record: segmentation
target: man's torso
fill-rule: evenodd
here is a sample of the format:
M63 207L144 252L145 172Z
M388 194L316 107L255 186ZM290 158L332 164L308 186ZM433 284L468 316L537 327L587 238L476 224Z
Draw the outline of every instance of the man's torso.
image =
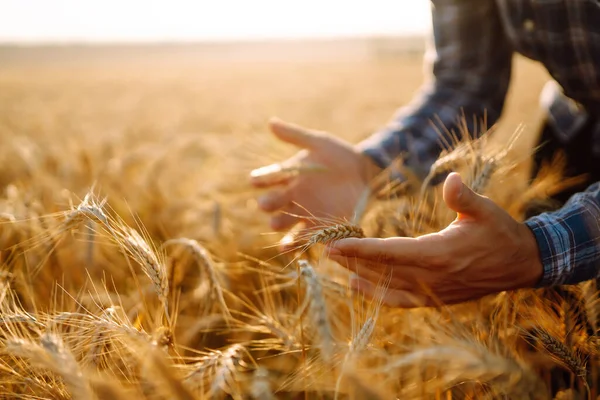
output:
M549 122L554 125L559 140L568 141L590 117L600 121L600 0L495 0L505 29L505 34L516 51L531 59L541 62L560 86L551 83L545 88L541 98L542 105L548 109ZM600 153L600 122L594 139L595 152Z

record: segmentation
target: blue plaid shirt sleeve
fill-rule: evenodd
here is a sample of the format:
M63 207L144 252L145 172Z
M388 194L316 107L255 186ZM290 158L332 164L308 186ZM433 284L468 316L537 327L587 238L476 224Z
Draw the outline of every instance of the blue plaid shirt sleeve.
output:
M560 210L550 213L544 213L529 219L525 222L534 234L538 245L543 266L543 275L537 287L543 287L564 284L574 284L600 276L600 182L591 185L585 192L575 194Z
M464 116L467 130L473 134L477 129L477 122L486 118L489 127L499 118L503 108L511 74L512 48L504 33L495 0L434 0L432 4L433 46L429 45L425 60L433 69L433 79L425 84L420 93L411 103L399 110L391 123L358 145L359 149L383 169L390 166L396 157L401 157L404 165L419 177L424 178L444 147L453 142L452 134L460 138L462 129L458 129L460 117Z

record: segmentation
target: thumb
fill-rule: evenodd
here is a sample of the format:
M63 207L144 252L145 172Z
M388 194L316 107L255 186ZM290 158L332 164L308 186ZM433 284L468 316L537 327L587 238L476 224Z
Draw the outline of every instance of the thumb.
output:
M324 136L313 131L291 123L285 122L276 118L274 118L269 121L269 128L276 137L283 141L294 145L298 147L308 149L317 147Z
M485 216L488 210L488 200L484 197L477 194L471 190L468 186L463 183L459 174L454 172L449 174L445 181L443 189L443 197L444 201L449 208L459 214L459 217L463 216L476 217L474 218Z

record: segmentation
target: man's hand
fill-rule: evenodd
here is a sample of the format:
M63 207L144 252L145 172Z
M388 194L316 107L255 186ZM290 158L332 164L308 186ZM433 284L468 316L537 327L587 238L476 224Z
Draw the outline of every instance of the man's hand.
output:
M276 181L266 181L256 176L251 178L251 183L257 187L264 187L272 189L258 199L259 207L264 211L274 213L270 222L273 229L277 231L287 230L300 221L290 213L306 217L308 212L319 218L351 219L358 200L372 178L378 170L367 157L361 154L350 144L326 133L314 131L273 119L269 124L271 132L279 139L303 149L289 160L285 161L283 165L321 165L327 169L324 171L303 173L292 178L286 178ZM314 221L303 219L303 226L308 230ZM295 241L293 237L284 247L290 248ZM299 230L295 236L302 235L303 231Z
M390 306L405 307L431 306L463 302L501 291L534 286L542 276L543 270L535 237L526 225L517 222L503 210L487 198L476 194L463 184L459 175L454 172L447 177L444 186L443 197L447 206L458 213L457 218L446 228L439 232L415 238L361 239L345 239L331 243L326 252L330 258L357 273L359 277L351 282L352 287L368 295L374 295L377 283L391 273L391 283L384 302Z

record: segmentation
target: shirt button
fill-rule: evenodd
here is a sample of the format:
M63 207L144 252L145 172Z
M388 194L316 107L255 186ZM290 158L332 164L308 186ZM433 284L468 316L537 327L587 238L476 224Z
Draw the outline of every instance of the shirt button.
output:
M523 23L523 27L527 32L531 32L533 31L535 27L535 23L530 19L526 19Z

